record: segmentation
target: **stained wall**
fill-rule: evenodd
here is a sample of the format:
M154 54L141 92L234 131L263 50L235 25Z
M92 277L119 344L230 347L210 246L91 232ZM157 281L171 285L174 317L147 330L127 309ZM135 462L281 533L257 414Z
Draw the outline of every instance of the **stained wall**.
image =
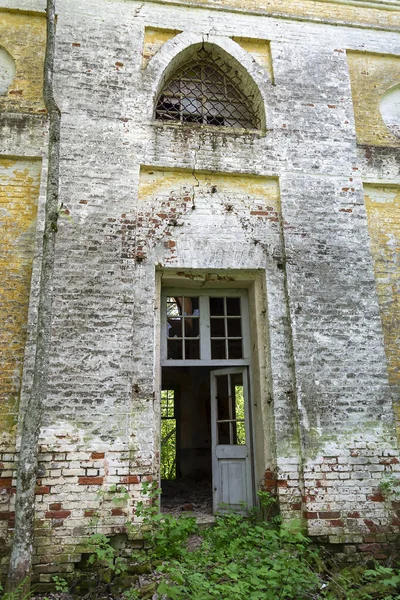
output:
M58 7L55 95L62 112L60 199L71 217L58 223L50 384L42 436L37 500L36 577L45 587L55 569L68 574L81 559L94 515L100 532L124 534L126 520L135 519L134 508L144 481L158 478L159 410L159 287L172 275L218 287L255 272L261 281L254 304L265 316L265 329L256 337L261 420L257 432L257 483L277 493L284 518L299 517L311 537L331 543L348 556L390 551L399 531L398 515L378 489L382 478L400 470L392 406L396 387L396 326L392 324L397 298L390 294L396 278L392 239L396 234L393 191L400 182L397 138L389 131L365 125L357 108L364 75L364 53L386 66L391 86L396 77L400 47L394 10L317 2L264 5L142 3L95 0L86 6L75 0L63 0ZM165 124L153 121L155 95L172 60L205 38L233 57L258 87L267 114L265 131L245 131ZM0 116L5 126L2 142L7 155L43 155L43 121L34 126L31 115L11 113ZM21 402L28 397L34 351L34 336L27 335ZM128 489L130 499L116 511L109 489L113 484ZM43 11L41 1L2 0L2 6ZM41 255L33 258L32 289L37 289ZM4 522L11 533L12 507L4 505ZM28 328L34 325L35 294L32 290ZM10 454L4 477L10 492ZM376 99L371 92L368 101L376 113ZM38 230L43 225L39 194Z

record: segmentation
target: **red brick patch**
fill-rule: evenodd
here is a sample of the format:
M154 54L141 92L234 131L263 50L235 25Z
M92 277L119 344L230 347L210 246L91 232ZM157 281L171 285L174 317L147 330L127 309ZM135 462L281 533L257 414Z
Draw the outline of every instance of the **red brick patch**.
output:
M368 495L368 499L373 502L384 502L384 498L382 494L379 492L376 493L369 496Z
M378 531L378 528L376 524L372 520L368 519L364 519L364 522L367 527L368 527L371 532L375 532Z
M10 488L12 485L12 478L4 478L0 479L0 488Z
M49 494L50 492L50 486L36 486L35 490L35 494L37 495L44 494Z
M86 476L84 477L79 477L78 480L79 485L102 485L104 477L90 476Z
M121 483L130 484L136 484L140 483L140 481L139 476L134 475L130 475L130 476L123 477L121 480Z
M103 459L105 457L105 453L103 452L92 452L91 457L93 459Z
M320 512L318 513L318 517L321 519L339 519L340 517L340 512L338 511L328 511L326 512Z
M305 518L308 519L317 519L318 517L318 513L316 512L312 512L306 511L305 514Z
M15 516L15 513L13 512L4 512L0 513L0 521L3 521L14 520Z
M379 464L385 465L398 464L399 462L399 460L395 457L387 457L389 458L384 458L380 459Z
M87 517L91 517L95 515L96 511L93 509L88 509L90 510L85 510L84 512L84 516Z
M70 516L71 512L72 511L64 510L60 510L56 511L48 511L45 513L45 517L49 519L64 519Z
M61 510L62 506L62 504L60 503L52 503L50 504L49 505L49 510Z
M126 514L122 509L118 508L114 508L111 510L111 514L114 516L124 516Z

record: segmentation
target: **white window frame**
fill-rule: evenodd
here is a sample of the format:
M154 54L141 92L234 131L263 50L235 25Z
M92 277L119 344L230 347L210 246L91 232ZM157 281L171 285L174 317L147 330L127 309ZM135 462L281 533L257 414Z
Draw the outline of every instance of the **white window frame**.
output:
M162 367L185 366L249 366L251 362L251 352L249 318L247 289L240 289L224 288L203 290L184 287L186 288L163 288L161 300L161 363ZM199 297L200 321L200 358L187 360L183 359L167 359L167 297L180 297L178 296ZM242 344L243 354L243 358L239 359L211 359L210 325L209 304L208 297L237 297L241 298Z

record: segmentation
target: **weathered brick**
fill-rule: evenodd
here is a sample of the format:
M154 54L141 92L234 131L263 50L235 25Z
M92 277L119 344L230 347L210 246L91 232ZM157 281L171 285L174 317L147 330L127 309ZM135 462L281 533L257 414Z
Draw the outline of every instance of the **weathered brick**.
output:
M84 477L79 477L78 481L79 485L102 485L103 481L104 481L104 477L94 476L86 476Z

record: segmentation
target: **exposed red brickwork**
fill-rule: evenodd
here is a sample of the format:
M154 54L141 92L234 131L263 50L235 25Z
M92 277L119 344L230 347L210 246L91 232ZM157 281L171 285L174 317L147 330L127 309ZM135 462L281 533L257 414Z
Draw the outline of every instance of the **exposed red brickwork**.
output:
M54 511L48 511L45 513L45 517L49 519L64 519L70 516L71 515L71 511L67 510L58 510Z
M12 479L11 477L7 477L5 478L0 478L0 488L2 489L7 488L11 488L12 486Z
M129 475L131 476L127 476L121 479L121 483L126 484L136 484L140 483L140 479L139 476L135 475Z
M78 481L79 485L102 485L104 480L104 478L103 477L95 476L87 476L85 477L79 477Z
M105 453L103 452L92 452L91 457L91 458L95 460L98 459L103 459L105 457Z
M51 487L49 486L45 486L41 485L43 486L37 486L35 489L35 493L36 495L40 495L49 494L51 489Z

